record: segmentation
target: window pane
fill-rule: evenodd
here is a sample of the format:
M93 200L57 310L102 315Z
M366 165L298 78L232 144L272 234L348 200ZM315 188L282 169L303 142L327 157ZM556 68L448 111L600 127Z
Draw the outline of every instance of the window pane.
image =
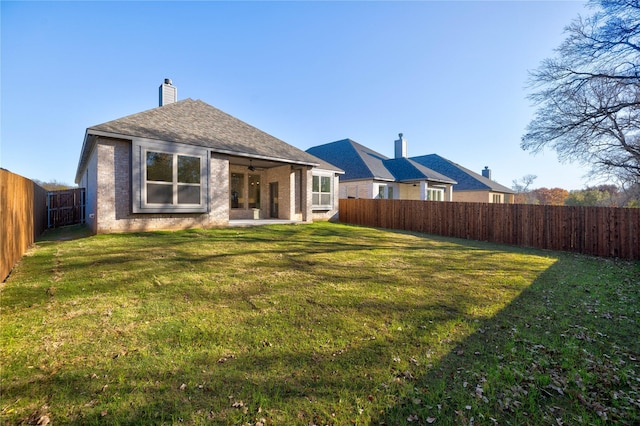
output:
M380 187L379 185L379 193L378 195L381 200L382 198L383 200L384 196L385 187L381 185Z
M312 193L312 204L315 205L319 205L319 203L320 195L318 193L314 193L313 195Z
M388 187L388 197L389 199L393 199L393 187Z
M321 193L320 196L320 204L323 205L329 205L331 201L331 195L329 194Z
M200 185L178 185L178 204L200 204Z
M248 177L249 182L248 183L249 187L248 188L248 204L249 208L260 208L260 175L256 175L250 174Z
M178 183L191 183L200 184L200 158L196 157L183 156L179 155L178 158Z
M147 183L147 204L173 204L173 186L164 184L157 184Z
M324 192L326 193L331 192L331 180L329 177L323 176L321 178L321 188L320 192Z
M319 192L320 188L319 180L319 176L313 176L312 179L312 192Z
M164 153L154 152L147 152L147 157L146 161L147 167L147 181L172 182L173 180L172 166L173 160L173 155Z
M231 208L244 208L244 174L232 173L231 176L231 191L230 195L231 199Z

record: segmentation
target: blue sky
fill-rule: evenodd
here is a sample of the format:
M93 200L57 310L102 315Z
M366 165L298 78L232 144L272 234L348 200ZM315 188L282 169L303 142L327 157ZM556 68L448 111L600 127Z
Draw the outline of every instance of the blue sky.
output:
M533 155L520 149L520 139L535 110L526 98L528 73L562 43L564 27L580 14L589 15L593 12L579 1L267 2L1 2L1 100L0 167L33 179L73 183L86 128L158 106L158 86L168 77L178 89L178 99L193 98L202 100L301 149L346 138L350 138L392 158L393 142L401 131L407 140L409 157L435 153L478 172L489 165L494 179L506 186L527 174L538 175L533 187L559 187L578 190L591 182L582 178L587 170L574 164L560 164L554 151Z

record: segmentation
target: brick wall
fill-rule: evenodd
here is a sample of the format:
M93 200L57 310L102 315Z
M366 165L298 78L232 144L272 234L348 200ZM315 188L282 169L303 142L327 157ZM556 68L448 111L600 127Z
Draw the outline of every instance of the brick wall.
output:
M316 221L337 220L338 218L338 213L340 193L340 189L339 176L334 176L333 186L334 190L333 194L332 205L332 209L328 210L313 210L312 215L312 220ZM309 197L311 197L312 186L311 185L311 172L309 172L309 178L310 184L308 188ZM309 204L311 204L311 200L309 200Z
M95 208L95 225L92 229L97 233L126 232L146 231L164 229L183 229L199 227L205 228L209 227L224 226L228 224L228 202L226 194L228 193L228 160L223 157L210 157L210 173L209 192L211 211L207 213L179 214L133 214L131 205L132 201L131 190L131 142L111 139L101 139L98 143L96 149L96 181L95 196L99 203ZM88 189L88 194L93 191ZM86 214L89 218L90 211ZM88 185L91 186L91 178Z
M453 201L458 202L474 202L489 203L493 203L493 192L485 191L453 191ZM502 199L504 203L513 203L512 195L508 194L494 193L497 194L503 195Z
M290 220L295 213L292 214L292 210L296 207L292 205L290 196L292 189L291 180L291 176L293 173L290 165L283 165L283 166L267 169L265 173L265 186L268 190L270 183L277 182L278 184L278 218ZM267 213L266 217L271 217L270 204L270 194L268 194L265 202L265 206Z

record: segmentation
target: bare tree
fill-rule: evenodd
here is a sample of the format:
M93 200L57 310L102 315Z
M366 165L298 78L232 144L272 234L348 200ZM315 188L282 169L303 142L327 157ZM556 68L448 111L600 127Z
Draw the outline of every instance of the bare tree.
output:
M519 179L514 179L512 182L512 188L516 193L515 199L515 203L522 204L531 204L535 203L535 198L531 192L530 187L534 181L538 177L532 174L528 174Z
M530 88L534 91L528 96L538 107L535 117L528 125L526 134L522 138L521 147L534 153L548 147L556 151L561 161L575 161L591 166L591 175L614 179L624 186L630 186L640 182L640 2L636 0L591 0L589 6L596 11L590 18L579 17L566 27L567 38L556 51L555 57L544 60L530 76Z

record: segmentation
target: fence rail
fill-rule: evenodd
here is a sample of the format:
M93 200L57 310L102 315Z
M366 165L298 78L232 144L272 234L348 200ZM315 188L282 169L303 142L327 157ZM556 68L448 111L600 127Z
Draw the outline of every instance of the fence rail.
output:
M2 169L0 169L0 282L5 280L13 267L35 240L47 227L47 191L30 180Z
M604 257L615 257L640 261L640 209L570 206L548 206L517 204L503 204L401 200L340 199L339 216L341 222L376 227L396 229L521 246L579 253Z

